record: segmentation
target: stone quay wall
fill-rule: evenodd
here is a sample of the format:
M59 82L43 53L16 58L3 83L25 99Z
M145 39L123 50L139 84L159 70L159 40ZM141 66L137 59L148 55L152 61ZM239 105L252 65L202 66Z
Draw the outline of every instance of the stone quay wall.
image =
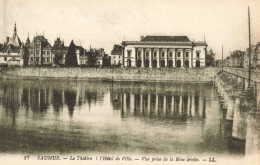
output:
M25 67L21 68L9 68L5 70L2 70L2 75L6 77L19 78L29 77L34 78L32 77L45 78L73 78L82 79L97 78L104 79L123 80L127 80L162 81L190 81L188 82L197 81L203 81L205 82L210 81L214 81L215 74L220 70L217 68L212 68L190 69L180 68L178 69L160 68L153 69L149 68L82 68L78 67L72 68L67 68L37 67Z

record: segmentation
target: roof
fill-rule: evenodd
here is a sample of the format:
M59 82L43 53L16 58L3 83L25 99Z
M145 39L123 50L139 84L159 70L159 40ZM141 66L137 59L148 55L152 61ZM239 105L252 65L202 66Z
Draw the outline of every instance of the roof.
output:
M10 45L6 45L4 46L2 51L5 53L9 51L7 50L11 50L12 53L20 53L21 47L12 45L13 44L8 44Z
M112 52L111 50L111 55L122 55L122 53L123 47L120 45L114 45Z
M33 42L30 43L30 47L33 48L34 42L36 40L40 40L41 42L42 49L43 48L48 48L46 47L52 48L52 47L48 41L44 36L36 36L35 38L34 36Z
M143 41L148 41L163 42L190 42L189 38L186 36L146 36L140 40Z

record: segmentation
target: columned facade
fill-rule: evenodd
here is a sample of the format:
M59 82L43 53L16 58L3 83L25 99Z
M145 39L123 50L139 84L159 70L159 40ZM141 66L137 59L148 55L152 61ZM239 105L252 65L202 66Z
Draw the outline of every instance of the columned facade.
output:
M187 37L179 36L177 38L185 39L185 41L168 41L177 36L174 36L164 36L165 41L155 41L159 36L148 36L140 41L123 41L122 45L124 46L123 59L123 63L124 67L129 67L152 68L191 68L196 67L198 68L205 67L205 59L207 51L207 46L206 42L191 42ZM144 39L147 38L149 39Z

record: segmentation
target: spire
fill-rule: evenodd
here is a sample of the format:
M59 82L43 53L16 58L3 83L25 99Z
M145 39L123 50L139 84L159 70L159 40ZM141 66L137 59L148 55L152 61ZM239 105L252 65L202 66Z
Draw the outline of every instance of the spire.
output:
M16 23L15 21L14 32L14 37L18 36L17 35Z
M29 34L28 32L28 36L26 41L26 45L29 45L30 43Z

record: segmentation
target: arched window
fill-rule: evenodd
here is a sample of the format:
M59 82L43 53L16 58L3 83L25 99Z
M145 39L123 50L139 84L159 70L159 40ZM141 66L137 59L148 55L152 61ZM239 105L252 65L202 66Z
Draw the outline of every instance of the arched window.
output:
M179 60L177 60L176 65L176 67L181 67L181 61Z
M196 60L196 67L200 67L200 61L198 60Z
M173 66L173 61L171 60L169 60L168 65L171 69Z
M185 62L185 67L189 67L189 61L187 59Z

